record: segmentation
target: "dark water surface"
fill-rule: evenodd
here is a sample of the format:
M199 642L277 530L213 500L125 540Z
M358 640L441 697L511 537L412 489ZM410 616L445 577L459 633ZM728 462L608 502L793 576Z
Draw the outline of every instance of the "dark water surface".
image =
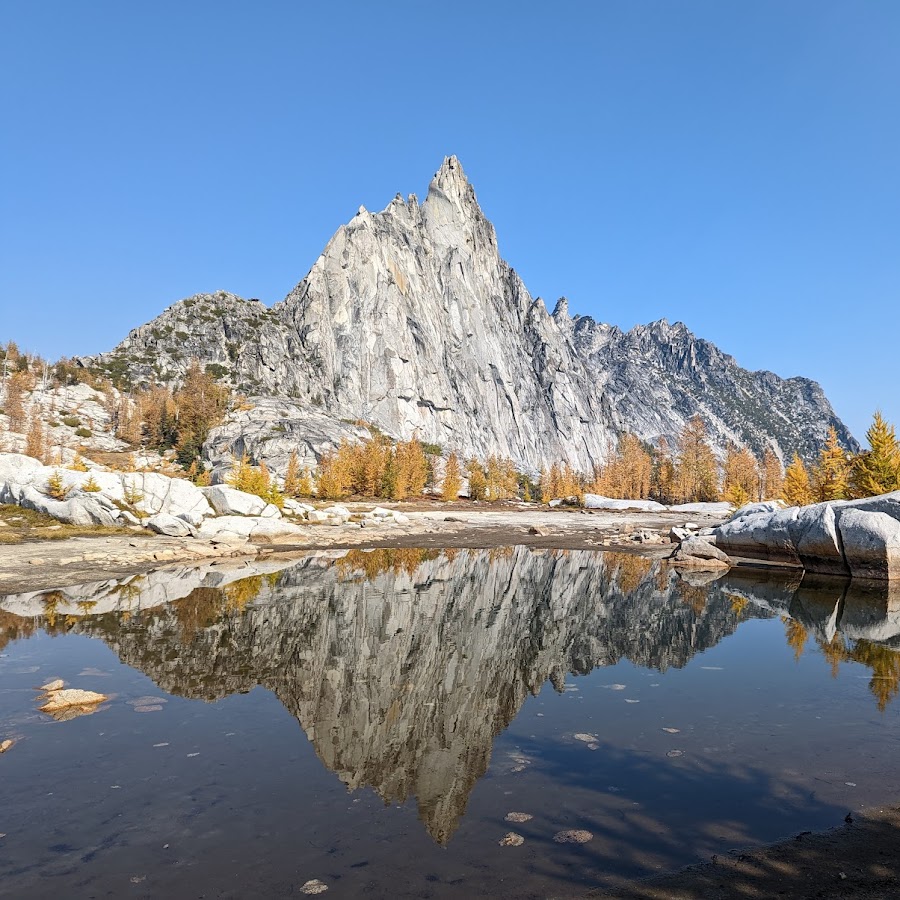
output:
M900 656L900 595L789 575L683 580L664 565L633 556L514 548L501 551L384 551L317 554L292 562L182 569L57 591L0 598L0 737L17 740L0 762L0 895L15 897L299 897L309 879L326 883L329 897L575 897L589 889L673 869L737 848L840 824L848 811L900 798L897 762ZM94 712L61 722L37 711L39 686L53 678L111 697ZM558 843L553 836L574 828L593 834L587 844ZM497 844L509 830L525 838L521 847ZM510 811L531 814L523 824L503 820Z

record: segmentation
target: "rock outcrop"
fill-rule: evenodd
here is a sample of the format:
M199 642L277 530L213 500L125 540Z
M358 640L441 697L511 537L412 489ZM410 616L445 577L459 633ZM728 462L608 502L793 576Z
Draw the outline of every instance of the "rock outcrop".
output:
M730 567L731 561L728 556L701 536L690 534L682 538L678 547L671 558L674 566L702 569L726 569Z
M809 572L844 575L865 579L900 579L900 491L889 494L853 501L836 501L772 511L750 509L739 511L730 521L715 529L716 546L731 555L782 562L803 567Z
M198 295L177 303L152 322L136 329L114 350L81 363L140 382L179 379L192 358L253 399L254 411L241 411L210 437L205 455L215 466L245 449L280 473L292 448L309 464L365 422L403 440L414 436L479 458L496 452L532 469L563 460L585 472L606 458L622 432L629 431L648 441L673 440L690 417L701 414L719 451L730 441L760 452L769 446L785 460L796 450L808 458L818 450L832 424L849 450L857 446L815 382L744 370L712 344L665 320L625 332L587 317L571 316L563 299L550 314L540 298L532 298L516 272L501 258L494 229L483 213L457 159L449 157L433 178L425 202L398 196L379 214L362 209L334 235L305 278L272 310L224 292Z
M161 473L104 471L98 468L82 471L44 465L34 458L20 454L0 453L0 503L16 505L52 516L62 523L80 526L144 525L157 533L172 537L201 536L259 540L302 535L304 530L297 524L282 520L282 513L276 506L254 495L222 485L200 489L187 479L169 477ZM309 523L318 521L347 523L351 516L345 509L336 507L322 511L320 521L312 507L291 501L290 512L296 519ZM56 480L56 498L52 497L51 480ZM369 516L371 525L382 520Z

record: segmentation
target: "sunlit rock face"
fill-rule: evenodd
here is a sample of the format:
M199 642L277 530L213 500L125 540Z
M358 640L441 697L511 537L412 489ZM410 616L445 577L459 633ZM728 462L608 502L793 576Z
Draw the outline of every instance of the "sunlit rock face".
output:
M800 507L757 511L750 509L746 515L738 514L715 530L717 546L728 554L791 563L814 573L846 575L865 580L900 580L900 490L887 494L850 501L831 501Z
M832 424L848 449L857 447L816 383L800 377L784 380L768 372L749 372L708 342L696 338L684 325L661 321L626 332L583 316L571 316L565 299L550 314L541 298L533 299L515 271L501 258L494 229L484 214L457 158L449 157L433 178L425 201L397 196L381 213L362 209L335 233L304 279L272 310L225 292L199 295L177 303L152 322L133 331L113 352L87 361L140 380L177 379L194 357L243 393L269 398L253 416L241 412L210 436L205 453L215 465L244 450L281 472L292 449L308 464L351 432L353 422L370 422L395 438L418 438L479 457L496 452L534 469L563 459L585 472L606 458L622 432L631 431L646 441L674 440L688 418L701 414L718 451L731 441L760 452L770 446L785 460L796 450L808 458L818 450Z

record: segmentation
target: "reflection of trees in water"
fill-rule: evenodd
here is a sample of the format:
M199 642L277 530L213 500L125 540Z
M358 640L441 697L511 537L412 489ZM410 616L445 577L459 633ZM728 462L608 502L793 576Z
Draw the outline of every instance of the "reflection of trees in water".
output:
M225 595L223 589L199 587L195 589L186 597L171 604L171 609L178 624L181 641L186 646L190 646L194 641L198 633L218 623L224 614L226 605Z
M731 594L725 593L730 602L732 611L739 619L743 618L748 609L750 602L747 598L736 594Z
M44 623L39 620L17 616L4 610L0 610L0 650L4 649L7 645L15 641L29 638L43 627Z
M781 620L785 627L785 638L788 645L793 649L795 661L799 661L803 654L808 637L807 629L798 621L786 616L782 616Z
M647 577L654 567L653 560L636 554L620 553L608 553L605 557L612 573L612 577L616 582L623 593L629 594L635 591ZM661 573L665 571L664 567L658 567Z
M193 590L188 596L173 602L171 607L179 624L181 640L188 647L199 632L220 622L224 617L243 613L249 605L259 597L265 585L273 590L277 584L280 573L272 573L267 575L259 574L232 582L221 588L200 587Z
M865 666L871 670L869 689L876 701L879 711L884 712L889 704L900 692L900 654L889 647L861 638L850 643L841 633L836 633L830 641L816 639L826 661L830 664L832 677L837 678L841 663L854 662Z
M417 548L377 548L373 550L349 550L347 554L336 561L337 570L345 575L358 576L371 580L384 573L398 574L404 572L411 577L422 563L429 559L435 559L442 551Z
M201 587L167 606L144 609L127 621L117 612L83 618L76 630L101 636L125 662L143 671L170 693L211 700L260 685L270 688L305 729L324 764L352 788L370 784L387 802L415 797L423 823L437 842L448 841L465 809L471 789L489 766L494 737L510 724L527 696L538 692L548 678L561 690L567 672L582 673L624 659L662 669L678 667L734 630L737 621L727 600L719 598L698 613L674 589L678 576L661 564L635 555L499 548L487 551L399 549L349 553L337 562L311 557L282 572L276 591L266 591L266 578L257 575L219 588Z
M676 584L676 589L682 600L690 606L696 615L701 616L706 606L709 595L709 590L707 586L695 586L684 580L679 580Z

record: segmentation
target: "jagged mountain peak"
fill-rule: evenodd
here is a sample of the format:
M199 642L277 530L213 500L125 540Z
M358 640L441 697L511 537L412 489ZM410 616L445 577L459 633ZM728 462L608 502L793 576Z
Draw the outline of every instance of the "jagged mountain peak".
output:
M472 188L460 161L455 155L445 157L440 167L433 177L429 187L429 193L433 190L442 192L447 195L455 195L463 196Z
M495 233L492 225L485 216L478 202L474 189L466 177L461 164L454 155L446 158L429 185L428 194L421 209L427 231L437 247L443 251L456 250L463 254L478 250L485 250L492 256L497 256L497 245Z
M561 296L551 315L499 254L496 236L457 157L448 156L434 175L425 202L398 194L381 212L360 211L335 233L304 279L273 309L225 293L192 297L131 334L114 352L85 362L142 381L177 379L194 355L243 393L267 398L259 416L235 420L216 434L206 452L211 461L228 460L238 444L279 471L286 463L293 439L311 465L341 428L320 428L323 419L370 422L395 438L417 437L477 458L500 453L533 470L563 460L586 472L604 460L620 434L628 430L648 442L673 441L687 420L701 414L718 451L734 440L759 452L771 445L786 459L796 450L808 459L816 454L832 424L849 450L858 446L814 382L746 371L716 346L693 335L684 323L664 319L626 331L570 313L567 299ZM283 417L274 408L284 402Z

